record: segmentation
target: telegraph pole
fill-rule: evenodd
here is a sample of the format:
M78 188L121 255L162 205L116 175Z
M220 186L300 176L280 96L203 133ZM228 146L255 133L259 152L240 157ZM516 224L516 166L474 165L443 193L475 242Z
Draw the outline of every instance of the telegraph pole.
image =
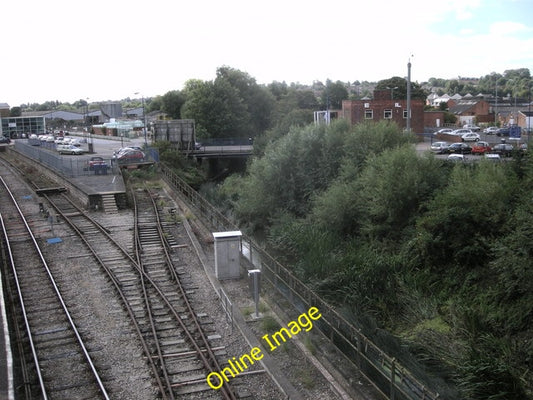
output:
M406 129L409 134L411 130L411 66L410 57L407 66L408 66L407 85L407 114Z

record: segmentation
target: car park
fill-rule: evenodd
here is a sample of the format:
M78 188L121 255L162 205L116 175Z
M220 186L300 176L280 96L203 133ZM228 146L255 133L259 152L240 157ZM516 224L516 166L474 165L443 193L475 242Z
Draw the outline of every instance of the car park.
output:
M471 153L472 149L470 146L465 143L459 142L455 143L453 143L448 147L447 152L448 153L469 154Z
M498 133L499 129L498 127L492 126L493 127L488 127L483 130L483 133L491 135L496 134Z
M446 153L449 146L449 143L444 141L439 141L441 142L433 142L430 147L430 150L439 154L441 154Z
M506 143L501 143L493 146L492 151L493 153L498 154L504 156L511 156L514 151L515 150L513 145Z
M488 142L482 141L478 141L472 146L472 150L471 153L474 154L483 154L491 152L492 149Z
M461 140L465 142L474 141L478 141L480 140L480 136L478 133L472 132L468 132L470 133L466 133L461 136Z

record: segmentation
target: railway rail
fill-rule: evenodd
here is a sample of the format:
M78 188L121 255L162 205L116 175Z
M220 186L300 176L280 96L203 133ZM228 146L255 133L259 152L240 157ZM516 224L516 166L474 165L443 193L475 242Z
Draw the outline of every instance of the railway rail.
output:
M0 195L2 199L0 220L2 226L3 238L4 259L11 267L8 281L12 283L8 290L14 304L18 306L16 330L22 336L26 337L25 348L20 351L31 353L30 360L23 373L27 383L24 388L25 398L60 399L69 399L87 397L98 399L109 399L108 394L83 337L72 318L70 308L66 303L59 288L60 284L49 267L33 231L40 228L41 221L27 218L19 202L13 193L7 181L15 185L19 183L8 170L4 170L4 178L0 177Z
M85 244L97 262L106 273L116 290L131 320L154 378L161 398L170 399L180 398L201 391L205 392L205 398L213 398L236 399L235 394L227 383L218 392L214 392L207 384L205 380L206 375L220 368L211 344L204 333L200 319L195 313L187 299L187 290L179 284L180 280L174 264L180 260L173 260L172 247L159 219L156 202L147 203L145 198L142 208L136 205L133 254L113 238L109 231L80 208L63 193L43 195L61 219L67 222ZM132 192L134 202L143 193Z

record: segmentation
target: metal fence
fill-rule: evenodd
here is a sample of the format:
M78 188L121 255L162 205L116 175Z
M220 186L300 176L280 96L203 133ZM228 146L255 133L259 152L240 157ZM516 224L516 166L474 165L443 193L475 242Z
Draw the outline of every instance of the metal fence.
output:
M20 140L15 140L15 150L46 165L55 172L64 177L71 178L82 176L110 174L116 175L120 174L119 166L124 166L130 164L136 164L138 160L131 160L131 162L121 162L119 164L111 157L92 156L102 158L96 162L86 155L73 155L61 156L56 150L54 143L41 142L37 145L32 145L30 141ZM144 151L145 155L144 162L159 162L159 156L157 149L149 148Z
M440 399L439 395L430 390L411 373L392 357L388 355L362 333L360 329L348 321L310 289L287 269L272 257L249 237L242 235L242 255L263 272L262 276L300 312L305 312L312 306L317 307L322 315L317 326L337 349L353 364L354 364L384 398L392 400L431 400ZM184 196L188 203L198 211L198 216L211 227L219 231L230 230L238 230L237 226L230 221L164 164L160 164L162 175L167 183Z

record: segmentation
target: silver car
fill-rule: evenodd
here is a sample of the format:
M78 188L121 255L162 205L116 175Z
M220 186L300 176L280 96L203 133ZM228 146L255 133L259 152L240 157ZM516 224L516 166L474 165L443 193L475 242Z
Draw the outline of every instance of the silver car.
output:
M430 149L430 150L439 154L442 154L447 152L449 145L449 143L447 142L442 141L440 142L435 142L431 144Z

